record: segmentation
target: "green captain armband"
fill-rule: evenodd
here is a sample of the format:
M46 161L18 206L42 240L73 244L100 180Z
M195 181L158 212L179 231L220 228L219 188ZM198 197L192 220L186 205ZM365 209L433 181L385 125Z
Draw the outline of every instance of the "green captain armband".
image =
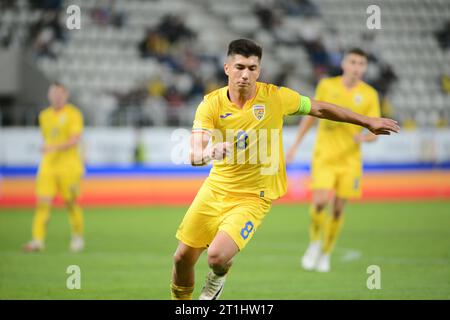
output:
M310 98L305 96L301 96L300 105L298 111L294 114L297 115L307 115L310 113L311 109L311 102Z

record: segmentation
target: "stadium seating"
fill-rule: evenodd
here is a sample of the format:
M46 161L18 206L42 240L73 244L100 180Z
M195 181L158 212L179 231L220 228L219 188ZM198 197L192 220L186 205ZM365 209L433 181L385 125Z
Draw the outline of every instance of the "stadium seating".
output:
M172 84L177 72L165 62L153 57L141 58L138 47L145 36L147 28L156 28L166 14L178 14L186 26L197 35L188 42L195 55L200 56L202 65L198 72L202 82L213 78L220 69L227 43L236 37L253 37L264 45L264 66L263 81L274 81L288 63L292 63L286 84L307 94L313 94L313 89L318 79L314 66L303 44L304 39L323 39L326 43L336 41L339 48L361 46L372 53L378 60L390 64L398 79L389 90L386 97L393 104L394 116L400 118L403 110L411 110L417 122L424 126L435 126L436 117L444 116L449 124L450 96L441 89L440 80L443 75L450 73L450 50L441 48L434 34L438 30L443 27L450 14L450 7L447 0L418 0L376 1L381 9L381 30L366 30L367 8L373 2L368 0L313 0L320 12L319 16L292 15L288 12L281 10L276 1L169 0L144 1L140 0L116 1L113 10L124 15L124 21L120 26L98 23L92 13L97 9L108 9L109 2L98 0L73 0L64 2L63 8L70 4L78 5L82 8L81 30L66 31L64 41L55 41L50 45L55 57L39 56L34 60L48 78L62 81L72 90L75 101L92 117L91 125L109 125L113 116L129 119L134 118L125 114L133 108L121 108L116 96L125 94L140 87L146 87L151 79L162 75L165 86ZM0 12L0 35L13 25L15 29L11 46L21 46L29 39L30 27L43 18L43 10L32 9L27 0L19 0L15 6L21 10L6 9ZM281 11L280 19L272 29L265 28L255 13L255 6L261 3L268 6L275 12ZM200 97L196 96L183 101L183 107L178 109L181 114L179 124L189 126ZM144 112L150 119L150 123L165 125L166 114L168 106L164 99L153 112ZM187 45L174 45L169 49L179 55ZM136 107L146 110L155 100L151 98ZM67 18L65 10L60 11L60 22ZM372 40L363 39L363 33L374 35ZM423 109L432 115L424 120ZM217 62L212 62L211 57L215 57Z

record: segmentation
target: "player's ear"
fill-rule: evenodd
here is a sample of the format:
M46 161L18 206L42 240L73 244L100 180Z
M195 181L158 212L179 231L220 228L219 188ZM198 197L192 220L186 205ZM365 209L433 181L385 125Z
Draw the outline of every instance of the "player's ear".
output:
M226 63L224 63L224 71L227 76L229 76L229 65Z

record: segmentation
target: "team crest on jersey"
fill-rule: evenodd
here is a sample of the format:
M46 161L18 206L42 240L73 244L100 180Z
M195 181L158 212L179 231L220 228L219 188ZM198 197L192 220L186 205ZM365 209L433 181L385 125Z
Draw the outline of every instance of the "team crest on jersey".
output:
M357 104L361 104L362 102L362 95L360 94L356 94L354 97L354 103Z
M263 105L254 105L253 108L253 114L257 120L262 120L264 118L265 114L265 106Z

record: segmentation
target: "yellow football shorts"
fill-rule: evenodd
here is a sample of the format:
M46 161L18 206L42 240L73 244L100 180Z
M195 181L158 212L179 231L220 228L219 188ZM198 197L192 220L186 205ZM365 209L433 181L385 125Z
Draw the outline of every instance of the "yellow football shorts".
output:
M340 168L331 166L317 165L313 163L312 168L312 175L311 188L314 190L322 189L329 190L334 190L337 197L348 199L360 198L362 193L361 188L361 179L362 173L361 171L347 168Z
M36 192L38 197L48 197L52 198L56 196L58 192L65 201L70 201L75 199L79 196L80 190L80 184L83 173L77 170L71 171L73 170L53 170L46 169L42 170L39 170L37 177L36 184Z
M188 246L195 248L205 248L209 246L218 232L223 230L234 240L240 251L245 247L252 237L271 207L271 201L254 195L233 195L222 193L212 189L207 183L204 183L197 194L179 227L175 237Z

